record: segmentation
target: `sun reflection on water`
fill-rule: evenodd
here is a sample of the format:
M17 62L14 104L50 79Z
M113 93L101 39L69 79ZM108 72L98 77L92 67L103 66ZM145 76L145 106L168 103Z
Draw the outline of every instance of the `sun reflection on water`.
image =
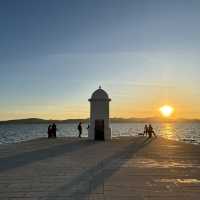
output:
M162 130L161 135L166 138L169 139L177 139L178 140L177 136L175 132L175 128L173 124L174 123L164 123L162 126Z

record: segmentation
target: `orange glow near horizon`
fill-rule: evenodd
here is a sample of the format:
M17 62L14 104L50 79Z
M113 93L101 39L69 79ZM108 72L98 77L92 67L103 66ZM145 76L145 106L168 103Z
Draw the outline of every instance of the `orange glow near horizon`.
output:
M133 104L130 102L124 102L117 99L110 104L110 116L111 118L115 117L120 118L148 118L148 117L164 119L177 119L181 118L190 119L200 119L199 115L198 108L196 108L196 114L193 110L193 104L190 106L186 104L181 103L174 101L169 101L165 104L162 103L166 100L162 99L154 103L150 103L143 101L138 101ZM32 107L30 106L26 107L21 106L19 110L17 108L13 108L13 111L5 111L0 113L0 120L24 119L27 118L55 119L61 120L70 119L85 118L89 118L90 112L89 103L87 102L83 103L82 102L78 103L70 104L68 105L63 103L59 105L45 106Z
M168 105L165 105L163 106L159 109L161 114L162 114L162 116L167 118L171 116L174 112L174 108L173 107Z

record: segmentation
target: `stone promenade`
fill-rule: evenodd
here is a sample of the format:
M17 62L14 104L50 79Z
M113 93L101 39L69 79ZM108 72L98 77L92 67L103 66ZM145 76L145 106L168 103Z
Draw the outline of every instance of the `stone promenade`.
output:
M160 138L150 140L141 136L137 138L117 138L109 142L94 142L83 139L68 138L48 139L44 138L16 144L8 145L0 145L0 200L65 200L71 199L76 200L94 199L97 200L167 200L200 200L200 146L167 140Z

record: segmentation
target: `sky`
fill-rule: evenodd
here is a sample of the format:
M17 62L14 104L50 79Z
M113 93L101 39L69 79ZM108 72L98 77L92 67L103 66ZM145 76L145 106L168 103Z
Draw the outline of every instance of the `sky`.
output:
M101 85L108 93L111 99L111 117L148 117L159 116L159 107L166 104L173 106L175 110L174 117L181 118L200 118L200 60L199 56L200 48L200 28L199 24L200 18L200 0L195 0L83 0L0 0L0 120L16 119L34 117L48 119L89 118L89 104L88 100L93 92Z

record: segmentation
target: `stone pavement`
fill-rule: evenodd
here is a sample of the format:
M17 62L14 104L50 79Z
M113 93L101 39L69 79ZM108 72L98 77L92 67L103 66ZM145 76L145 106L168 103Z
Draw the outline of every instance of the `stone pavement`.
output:
M173 200L177 199L184 200L200 200L200 146L167 140L160 138L150 140L141 136L137 138L117 138L109 142L94 142L83 139L68 138L48 139L44 138L21 143L20 144L0 145L0 200L14 199L21 200L67 200L71 199L75 200L79 199L112 200L112 199L119 200Z

